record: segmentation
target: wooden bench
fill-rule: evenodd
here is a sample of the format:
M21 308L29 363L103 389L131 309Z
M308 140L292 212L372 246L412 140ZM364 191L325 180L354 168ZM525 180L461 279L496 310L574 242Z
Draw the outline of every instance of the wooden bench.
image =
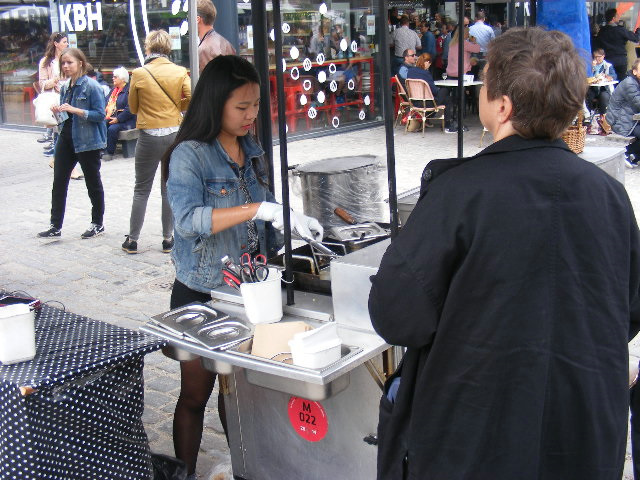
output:
M139 135L139 130L134 128L135 129L124 130L119 132L118 137L118 141L121 142L122 148L123 157L130 158L135 156L135 150L137 142Z

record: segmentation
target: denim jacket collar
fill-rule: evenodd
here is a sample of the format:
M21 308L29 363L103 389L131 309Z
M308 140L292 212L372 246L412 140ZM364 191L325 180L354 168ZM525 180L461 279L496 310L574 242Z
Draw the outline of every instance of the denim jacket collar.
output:
M260 157L264 155L264 151L251 135L245 135L247 136L237 138L240 142L241 147L245 154L247 160ZM213 147L218 155L226 160L232 168L237 168L237 165L231 159L220 143L217 138L213 143Z

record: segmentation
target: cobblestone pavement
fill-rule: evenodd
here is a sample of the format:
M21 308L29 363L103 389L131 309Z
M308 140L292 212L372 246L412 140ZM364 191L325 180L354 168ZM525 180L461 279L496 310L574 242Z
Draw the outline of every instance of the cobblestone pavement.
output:
M52 172L34 132L0 129L0 203L2 211L0 226L0 289L22 290L45 301L60 301L69 311L136 330L151 315L168 310L173 268L169 256L161 252L160 199L158 177L150 199L137 255L126 255L120 247L128 228L134 178L133 159L118 157L101 165L106 200L105 234L93 240L81 240L79 236L90 223L90 204L83 181L70 181L66 215L61 240L40 242L34 235L48 226ZM171 436L173 411L179 390L179 364L156 352L145 357L145 411L143 419L153 451L173 455ZM419 133L405 133L399 127L394 135L398 192L418 186L420 173L429 159L456 156L457 135L441 134L436 128L427 130L423 136ZM377 128L294 142L287 144L289 163L293 165L330 157L361 154L385 155L385 128ZM198 466L199 477L208 480L225 480L231 478L230 456L216 412L217 393L214 392L206 413L205 427ZM470 130L465 136L465 156L480 151L479 143L482 129L477 120L469 119ZM626 185L637 212L640 212L640 170L626 170ZM293 208L301 209L301 197L293 188L292 199ZM627 461L625 479L631 479L630 462ZM278 147L274 147L274 158L279 158ZM640 357L640 348L635 343L634 350ZM492 140L486 135L485 145Z

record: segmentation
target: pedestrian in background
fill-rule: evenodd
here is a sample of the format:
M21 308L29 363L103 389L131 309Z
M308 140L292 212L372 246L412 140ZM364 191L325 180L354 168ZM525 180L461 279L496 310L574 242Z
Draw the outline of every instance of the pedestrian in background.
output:
M129 254L137 254L137 243L143 225L148 200L161 157L173 142L182 120L182 112L187 109L191 96L191 83L186 69L171 62L168 57L171 52L171 40L169 34L162 29L149 32L145 40L145 54L144 66L135 69L132 74L129 91L129 106L131 113L137 115L136 126L140 131L135 152L135 184L131 211L129 232L121 248ZM162 207L162 252L169 253L173 246L173 218L167 198L166 186L163 181L161 185Z
M60 55L68 46L68 39L66 33L53 32L50 37L45 52L45 56L40 60L38 74L39 87L41 92L53 91L59 94L62 80L60 70ZM45 143L44 156L51 157L54 153L54 149L58 136L59 127L47 128L44 138L37 140L41 143ZM82 175L75 167L71 175L71 179L81 179ZM49 167L53 168L54 164L53 158L49 163Z
M215 6L211 0L197 0L197 17L196 15L199 43L198 47L199 67L199 73L201 73L209 61L220 55L235 55L236 51L228 40L214 30L214 25L217 15L217 11Z
M414 51L422 49L422 43L417 33L413 30L409 29L409 16L403 15L400 20L399 27L394 30L391 34L391 45L394 49L393 74L397 74L405 59L404 55L408 49Z
M599 48L603 49L608 60L613 65L617 75L618 80L622 81L627 76L627 56L626 45L628 41L635 43L639 41L638 35L619 25L620 16L615 8L610 8L605 13L605 20L607 24L600 29L596 37L596 45L592 45L592 49Z
M640 59L636 59L631 70L624 80L618 84L610 98L606 114L606 120L616 134L627 137L633 136L636 139L626 147L626 165L630 167L636 167L640 158L640 126L638 121L633 120L633 116L640 111Z
M128 100L129 94L129 72L123 67L119 67L113 70L113 88L106 97L107 101L105 112L105 120L107 124L107 146L102 158L106 161L111 160L115 152L118 136L120 131L127 130L135 128L136 120L136 116L130 112Z
M105 99L101 87L93 80L85 76L87 61L83 52L75 48L68 48L63 51L60 57L60 70L69 81L68 85L62 86L60 93L60 105L51 107L61 124L61 132L55 146L51 217L49 230L38 233L39 238L53 238L60 237L64 218L68 186L72 171L77 163L81 165L92 206L90 227L80 236L84 239L92 238L104 232L103 220L105 207L103 187L100 174L100 152L106 145L106 126L104 120Z
M400 367L388 381L381 400L378 433L378 479L619 480L625 461L629 399L629 341L640 329L640 235L632 207L623 184L593 164L575 155L559 137L582 108L586 91L585 63L565 33L532 28L508 30L490 43L479 101L481 122L496 142L471 158L432 160L423 171L420 198L407 222L386 251L373 281L368 307L375 330L390 344L408 347Z
M264 152L250 132L257 116L260 102L260 86L257 72L251 62L236 56L218 56L206 66L195 90L193 99L175 141L163 157L163 177L167 182L169 198L176 219L175 246L172 257L177 271L171 297L171 309L196 301L205 302L211 300L211 290L224 284L220 258L226 255L238 260L242 254L273 256L282 245L273 228L283 229L283 205L276 204L267 184L267 166L262 163ZM173 437L176 456L186 463L190 480L196 478L195 469L202 433L205 407L214 386L216 375L203 367L200 359L180 363L181 375L181 390L174 417ZM317 220L291 211L291 228L303 237L321 240L324 232ZM222 388L218 398L218 409L223 428L227 431Z

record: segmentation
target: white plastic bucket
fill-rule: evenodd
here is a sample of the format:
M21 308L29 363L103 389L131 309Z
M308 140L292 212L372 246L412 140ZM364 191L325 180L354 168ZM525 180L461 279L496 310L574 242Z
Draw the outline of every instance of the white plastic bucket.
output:
M35 345L34 313L28 305L24 304L16 304L0 307L0 362L6 365L30 360L34 358L36 350Z
M250 322L254 324L269 323L274 323L280 321L283 315L281 285L281 274L280 270L273 268L269 268L269 274L267 280L259 282L255 282L249 283L245 282L240 285L240 289L244 304L246 314Z

